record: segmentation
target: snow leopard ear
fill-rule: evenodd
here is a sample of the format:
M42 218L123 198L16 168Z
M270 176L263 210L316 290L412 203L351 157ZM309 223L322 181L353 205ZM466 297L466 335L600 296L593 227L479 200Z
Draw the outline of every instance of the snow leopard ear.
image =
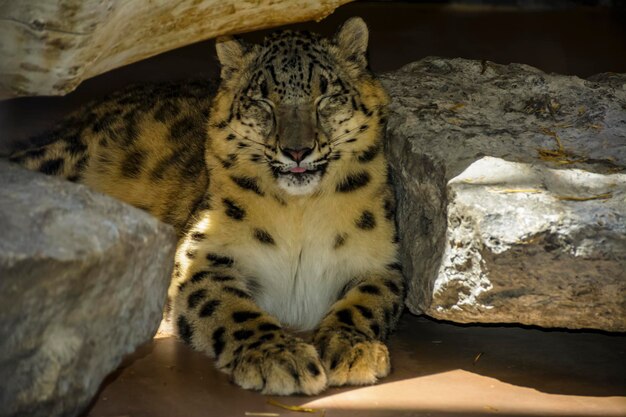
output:
M231 36L221 36L216 39L216 52L221 65L221 78L226 79L230 78L236 72L241 69L243 63L243 59L246 49L243 43Z
M334 37L334 42L338 47L341 54L346 60L354 62L363 67L367 67L367 52L369 35L369 31L365 22L359 17L352 17L343 24Z

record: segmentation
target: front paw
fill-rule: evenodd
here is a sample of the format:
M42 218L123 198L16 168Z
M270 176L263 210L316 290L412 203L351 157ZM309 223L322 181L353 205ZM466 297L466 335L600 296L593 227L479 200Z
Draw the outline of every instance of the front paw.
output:
M310 395L318 394L327 387L327 378L317 352L313 346L304 342L300 339L286 335L271 341L266 341L259 345L243 346L236 359L232 372L233 381L242 387L247 389L260 390L263 394L282 395L289 395L299 393Z
M385 344L362 333L355 329L342 328L336 329L328 328L319 330L314 339L314 342L321 356L328 378L329 386L354 385L367 385L375 383L377 379L388 375L390 371L390 362L389 353Z

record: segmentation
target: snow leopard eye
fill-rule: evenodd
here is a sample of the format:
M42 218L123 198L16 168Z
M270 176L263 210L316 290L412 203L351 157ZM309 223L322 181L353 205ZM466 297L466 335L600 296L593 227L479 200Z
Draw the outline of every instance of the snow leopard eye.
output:
M339 125L352 118L353 114L353 110L350 101L350 97L345 94L335 94L328 96L323 96L318 100L317 107L317 114L319 123L323 130L327 132L331 132L337 129Z
M275 125L274 108L272 103L266 99L254 99L246 96L242 101L241 106L241 121L259 135L266 139L271 136Z

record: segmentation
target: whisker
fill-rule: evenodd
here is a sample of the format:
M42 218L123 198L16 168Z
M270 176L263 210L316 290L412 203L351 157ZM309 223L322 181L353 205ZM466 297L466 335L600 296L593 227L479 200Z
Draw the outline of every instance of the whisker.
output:
M237 148L235 152L232 153L236 155L239 156L252 156L254 155L265 156L262 149L257 149L251 146L252 147L242 148Z
M251 142L261 146L264 148L269 146L261 142L256 141L245 136L236 131L230 124L227 124L227 127L236 135L241 139L245 141Z
M356 138L352 138L342 141L333 143L333 144L335 147L345 143L351 143L356 141Z
M242 160L238 160L237 164L241 167L247 167L251 166L255 168L257 170L264 170L266 173L271 174L274 168L270 167L269 165L264 163L254 162L248 159L244 159Z
M355 128L343 133L343 134L338 135L338 136L331 139L330 142L331 145L336 145L338 141L347 136L353 133L358 129L359 129L359 127L355 127Z

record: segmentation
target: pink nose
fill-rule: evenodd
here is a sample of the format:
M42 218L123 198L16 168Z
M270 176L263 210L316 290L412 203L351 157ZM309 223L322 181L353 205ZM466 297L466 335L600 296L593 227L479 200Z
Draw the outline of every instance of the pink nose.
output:
M312 152L312 148L293 149L287 148L282 150L284 154L285 154L296 162L300 162L301 161Z

